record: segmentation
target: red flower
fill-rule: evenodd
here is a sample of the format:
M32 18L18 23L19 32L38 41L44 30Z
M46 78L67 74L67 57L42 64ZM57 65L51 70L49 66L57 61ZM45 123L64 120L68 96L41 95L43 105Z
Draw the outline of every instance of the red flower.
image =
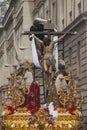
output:
M49 112L48 108L44 108L45 111L49 113Z
M78 107L74 106L72 106L70 107L66 110L70 112L69 113L73 115L75 113L73 113L76 109Z
M7 108L10 112L10 114L13 114L15 110L12 106L7 106Z

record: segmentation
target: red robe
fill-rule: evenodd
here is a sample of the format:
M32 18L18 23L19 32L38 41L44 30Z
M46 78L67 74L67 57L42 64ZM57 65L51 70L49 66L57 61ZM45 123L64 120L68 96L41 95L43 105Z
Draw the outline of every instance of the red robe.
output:
M30 87L30 92L27 96L26 94L26 102L25 102L27 109L31 111L32 115L33 114L37 111L38 111L38 110L40 107L40 89L38 84L36 83L38 82L32 82L31 86Z

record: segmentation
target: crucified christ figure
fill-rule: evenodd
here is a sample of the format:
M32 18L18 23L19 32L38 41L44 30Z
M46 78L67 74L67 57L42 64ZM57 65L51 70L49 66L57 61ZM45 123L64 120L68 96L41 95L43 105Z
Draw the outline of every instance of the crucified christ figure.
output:
M36 40L37 41L42 45L42 43L44 48L43 51L42 62L42 66L44 70L45 74L45 79L47 87L48 86L50 86L51 74L52 74L55 62L55 60L53 56L53 52L54 44L60 41L64 38L66 34L62 35L61 37L54 41L50 41L47 36L45 39L44 41L43 39L43 41L36 37L35 35L33 36Z

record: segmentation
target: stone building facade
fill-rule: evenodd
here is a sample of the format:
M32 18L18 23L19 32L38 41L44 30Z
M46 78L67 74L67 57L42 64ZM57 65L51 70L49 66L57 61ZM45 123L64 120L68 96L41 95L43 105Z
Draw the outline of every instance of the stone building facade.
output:
M37 17L45 18L46 19L50 18L55 25L57 25L59 31L63 30L66 27L74 20L82 13L86 11L87 11L86 6L87 8L87 0L34 0L34 4L33 15L34 18Z
M29 30L30 27L32 23L32 20L30 8L32 8L32 3L29 2L25 0L11 0L9 4L9 6L7 10L4 15L3 19L0 24L0 76L1 74L0 79L0 114L2 110L2 106L1 101L2 97L6 97L6 90L8 82L7 77L11 76L10 75L13 71L13 65L19 65L19 59L21 63L22 62L26 60L30 60L28 61L32 62L31 46L31 42L30 44L28 36L23 36L20 34L24 31L22 30ZM30 81L32 80L31 78ZM1 4L3 4L2 2ZM27 49L24 49L25 48Z

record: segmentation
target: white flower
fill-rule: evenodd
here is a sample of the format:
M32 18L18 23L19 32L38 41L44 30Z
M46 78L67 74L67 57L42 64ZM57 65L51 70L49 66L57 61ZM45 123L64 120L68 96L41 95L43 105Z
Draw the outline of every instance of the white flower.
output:
M54 107L53 102L51 102L48 107L49 111L49 114L53 116L53 118L57 119L56 118L58 117L58 113L55 109L54 111Z

